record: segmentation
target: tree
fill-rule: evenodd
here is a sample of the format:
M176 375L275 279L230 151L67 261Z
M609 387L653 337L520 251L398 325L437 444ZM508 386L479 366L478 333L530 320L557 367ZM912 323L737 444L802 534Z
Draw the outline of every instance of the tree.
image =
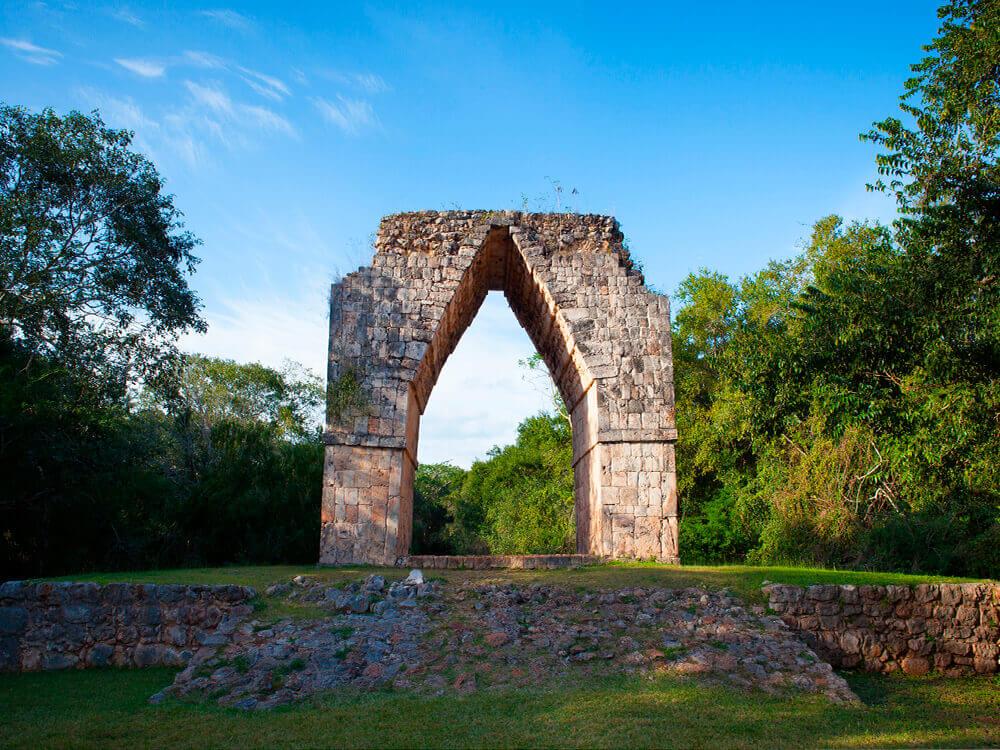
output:
M542 413L528 418L519 425L516 442L510 446L492 448L485 461L476 461L465 475L460 487L449 495L447 500L453 521L448 527L448 535L459 554L531 554L567 552L573 550L574 534L573 514L574 492L571 431L569 424L562 415Z
M224 421L245 425L260 423L273 427L280 438L302 440L317 437L320 429L321 410L325 394L320 378L297 363L287 360L281 371L256 363L241 364L231 360L194 354L184 356L170 380L167 391L147 389L143 399L146 404L193 421L206 434L215 425Z
M861 137L883 148L876 158L882 178L870 188L895 194L903 218L897 224L897 238L907 254L906 279L919 296L925 314L915 323L914 332L923 342L928 381L941 383L957 376L985 381L1000 376L1000 181L1000 3L995 0L953 0L938 11L942 24L938 37L923 49L929 54L911 68L914 74L906 83L900 106L908 122L890 116Z
M455 551L452 543L447 537L447 525L455 520L449 509L447 497L460 488L465 477L466 471L447 462L435 464L421 464L417 467L414 482L412 554L451 554Z
M130 149L133 133L107 128L96 112L89 116L74 111L62 118L49 109L37 114L7 105L0 107L0 336L23 343L32 354L50 357L82 371L101 373L106 382L122 391L130 377L154 378L175 353L174 342L181 332L206 330L198 314L198 299L186 283L198 260L191 254L198 241L185 230L171 196L162 193L163 181L150 161Z

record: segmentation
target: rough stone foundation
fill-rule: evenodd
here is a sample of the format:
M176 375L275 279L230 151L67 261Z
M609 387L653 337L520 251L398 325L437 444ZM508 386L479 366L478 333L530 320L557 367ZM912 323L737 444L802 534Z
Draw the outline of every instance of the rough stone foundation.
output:
M396 564L407 554L411 536L413 488L420 419L441 369L490 290L501 290L547 365L572 419L577 553L604 557L651 558L677 563L677 497L674 459L675 425L668 298L649 291L630 258L616 220L605 216L503 212L421 212L387 216L379 226L373 263L332 286L328 378L332 392L345 382L359 383L362 405L346 414L331 415L327 425L320 554L321 564Z
M911 586L833 585L796 586L774 584L764 588L770 606L789 627L802 633L807 643L835 666L881 672L903 671L908 674L921 675L935 669L947 676L997 672L1000 652L1000 585L993 583L942 583Z
M238 621L253 611L249 601L256 595L252 589L239 586L194 586L115 583L102 586L95 583L32 583L13 581L0 585L0 672L11 672L110 666L122 667L181 666L188 663L197 652L227 643Z

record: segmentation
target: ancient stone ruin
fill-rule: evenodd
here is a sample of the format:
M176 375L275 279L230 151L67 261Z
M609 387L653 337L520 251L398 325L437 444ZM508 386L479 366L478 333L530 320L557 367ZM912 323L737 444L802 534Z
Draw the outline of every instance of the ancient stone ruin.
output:
M674 403L668 298L646 289L641 271L632 263L617 221L607 216L473 211L422 212L393 215L380 222L373 264L348 275L332 286L328 375L331 397L327 423L320 552L320 564L394 564L408 553L411 536L413 486L420 418L443 366L490 290L501 290L544 360L570 413L572 423L577 552L601 556L678 562Z

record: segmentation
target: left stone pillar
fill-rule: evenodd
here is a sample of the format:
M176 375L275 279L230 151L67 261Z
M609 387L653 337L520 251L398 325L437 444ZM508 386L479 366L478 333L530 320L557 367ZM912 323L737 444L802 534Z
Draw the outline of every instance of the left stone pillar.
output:
M394 565L399 557L406 555L409 547L412 525L412 500L414 465L408 451L403 448L332 444L325 447L324 483L322 495L320 565L362 564Z

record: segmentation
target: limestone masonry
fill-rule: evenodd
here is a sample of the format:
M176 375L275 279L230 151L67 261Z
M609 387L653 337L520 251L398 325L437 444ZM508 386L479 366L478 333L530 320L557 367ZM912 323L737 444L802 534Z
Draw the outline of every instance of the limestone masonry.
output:
M908 674L923 675L933 669L948 676L997 672L1000 653L1000 584L984 583L899 585L814 585L804 589L798 586L775 584L764 588L770 606L793 629L801 632L807 643L835 666L885 672L901 670Z
M37 583L10 581L0 585L0 672L10 672L109 666L123 667L180 666L187 664L197 652L213 651L228 640L237 623L252 611L253 589L237 586L198 586L115 583L102 586L95 583Z
M631 261L617 222L609 216L473 211L421 212L387 216L379 226L374 261L332 286L328 378L332 394L347 382L360 384L360 407L327 417L320 564L372 563L393 565L407 554L411 536L413 487L420 419L443 365L490 290L501 290L547 365L572 417L577 553L678 562L674 400L668 299L645 288L642 274Z

